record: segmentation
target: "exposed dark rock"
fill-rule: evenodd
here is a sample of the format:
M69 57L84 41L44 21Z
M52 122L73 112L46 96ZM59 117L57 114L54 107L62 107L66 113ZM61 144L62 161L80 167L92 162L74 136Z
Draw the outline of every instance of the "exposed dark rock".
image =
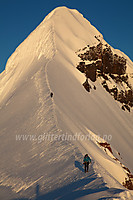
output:
M130 109L129 105L125 105L125 107L130 113Z
M127 102L132 102L133 104L133 90L127 90L129 91L125 91L125 95L127 100L129 101Z
M103 64L103 72L107 74L108 73L110 73L110 75L113 71L113 54L110 47L108 47L104 49L103 52L102 58Z
M109 143L105 142L104 143L98 142L99 145L105 148L107 148L113 155L113 152L111 148Z
M115 88L110 89L111 94L113 94L115 100L117 100L118 91L117 87L113 87Z
M107 81L103 81L102 86L103 84L103 86L106 90L106 91L110 93L110 90L106 82Z
M96 90L96 86L94 84L94 90Z
M130 113L130 109L129 105L126 105L126 104L122 106L122 109L125 111L126 108Z
M113 158L115 161L119 161L119 159L117 158Z
M96 47L96 53L98 57L98 59L102 59L102 43L100 42Z
M114 60L113 65L113 69L112 73L115 74L121 75L126 73L126 59L123 57L119 56L116 54L114 54L113 58Z
M132 90L124 91L121 90L118 94L117 92L117 100L120 101L120 102L125 104L124 106L130 113L130 107L133 107L133 91Z
M113 53L110 46L108 45L103 45L99 39L99 36L95 36L95 37L99 42L100 43L96 46L91 46L91 47L88 45L84 48L81 50L86 50L86 52L82 54L83 53L78 54L82 61L78 64L77 69L83 73L85 73L87 80L88 78L92 81L95 82L97 78L98 77L102 77L105 81L102 82L103 87L107 90L106 91L110 93L114 98L116 100L123 104L122 109L124 110L128 110L130 113L130 107L133 107L133 91L132 86L128 83L129 78L127 74L126 73L126 60L125 58ZM118 91L118 89L116 86L113 88L109 88L108 84L106 83L110 80L109 76L118 84L122 85L123 87L123 83L126 84L126 85L128 89L125 89L125 91ZM85 82L84 84L88 91L90 91L88 84ZM91 63L86 65L85 61L91 61Z
M80 62L78 66L77 65L77 69L81 72L84 73L85 63L86 62Z
M116 75L110 74L110 76L116 83L120 83L124 82L124 83L128 84L128 75Z
M100 59L95 62L96 66L96 69L99 69L101 72L102 68L102 60Z
M128 80L128 75L124 75L121 77L122 81L124 81L126 84Z
M100 43L100 40L97 36L93 36L99 41Z
M127 103L126 100L124 93L124 91L122 89L118 95L117 100L121 102L122 103Z
M113 53L110 47L110 46L107 45L106 48L103 49L103 46L101 42L98 42L100 43L96 46L91 46L85 53L77 55L84 61L86 60L93 61L98 61L98 59L100 59L102 60L102 64L101 62L98 63L97 68L101 70L102 72L112 74L116 74L120 75L125 74L126 70L126 59L123 57L119 56L116 54L113 55ZM86 47L82 49L85 50L87 47ZM87 45L88 46L89 48L89 45Z
M129 173L131 173L129 169L127 167L123 166L123 170L124 169Z
M125 108L123 104L122 109L123 110L125 111Z
M133 102L129 102L129 106L132 107L133 107Z
M83 84L84 88L89 92L90 92L91 86L88 82L88 79L86 79L86 80Z
M105 80L108 80L107 74L106 76L103 72L101 75Z
M94 60L94 61L98 59L98 57L96 51L96 47L94 46L92 47L90 47L90 51L88 51L88 60L91 60L89 61L93 60Z
M87 47L85 47L81 50L83 50L87 49Z
M133 190L133 174L131 174L130 170L119 161L119 159L114 156L113 159L120 164L122 168L126 171L129 178L127 178L129 179L125 178L125 181L121 184L128 189ZM98 144L103 147L105 152L107 153L106 149L107 150L108 149L111 153L113 156L113 152L110 144L106 142L99 142L97 141ZM118 152L119 157L120 155L120 153Z
M123 186L127 188L128 189L133 190L133 183L131 179L129 177L129 181L126 177L125 179L125 182L123 182Z
M89 50L87 50L84 54L80 54L78 55L83 61L86 60L92 61L93 59L95 61L100 58L101 60L102 56L102 43L99 43L96 47L94 46L90 47ZM84 48L83 50L85 50ZM88 46L89 48L89 45Z
M106 83L105 79L102 83L102 85L106 84Z
M84 71L86 75L87 78L91 78L89 79L94 82L96 81L96 65L97 64L94 63L86 65Z
M109 74L112 79L115 80L115 76L113 74Z

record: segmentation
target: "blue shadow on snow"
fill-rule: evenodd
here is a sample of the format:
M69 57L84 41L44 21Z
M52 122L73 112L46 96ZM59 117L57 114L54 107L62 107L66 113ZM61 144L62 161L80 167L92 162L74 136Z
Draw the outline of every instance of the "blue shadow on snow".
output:
M41 194L39 190L40 190L40 186L37 183L35 191L36 195L35 199L31 199L33 200L56 200L54 199L63 200L74 200L78 198L80 198L87 195L96 193L104 191L108 193L110 197L103 197L98 199L98 200L102 200L109 199L120 193L124 191L125 190L114 188L108 188L106 185L106 183L102 182L99 187L94 183L98 178L100 182L103 179L98 177L97 177L94 171L91 169L86 175L85 177L81 179L71 183L67 185L49 192L45 194ZM75 167L77 167L80 171L84 172L83 164L78 161L75 161ZM17 198L15 199L11 199L14 200L32 200L29 198ZM89 188L85 188L86 184L87 185L90 184ZM91 187L91 182L93 182L92 186ZM117 198L116 196L115 198Z

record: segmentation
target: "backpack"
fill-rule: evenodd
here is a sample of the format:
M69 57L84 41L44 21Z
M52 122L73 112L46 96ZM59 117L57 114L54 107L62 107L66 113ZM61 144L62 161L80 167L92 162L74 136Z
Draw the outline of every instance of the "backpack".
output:
M84 158L84 162L87 162L91 163L91 160L89 156L85 156Z

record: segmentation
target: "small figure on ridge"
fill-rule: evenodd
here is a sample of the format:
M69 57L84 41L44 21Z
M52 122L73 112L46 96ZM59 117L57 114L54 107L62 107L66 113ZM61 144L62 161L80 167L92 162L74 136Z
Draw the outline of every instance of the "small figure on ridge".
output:
M51 99L53 96L53 92L50 93Z
M91 159L88 155L87 153L84 157L83 163L84 162L83 164L85 165L85 173L88 172L88 168L90 163L91 163Z

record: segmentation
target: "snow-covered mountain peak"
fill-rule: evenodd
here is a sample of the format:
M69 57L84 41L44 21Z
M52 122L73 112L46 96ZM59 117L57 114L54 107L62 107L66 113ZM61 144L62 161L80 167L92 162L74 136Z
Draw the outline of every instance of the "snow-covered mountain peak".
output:
M33 198L36 184L40 186L41 194L45 194L38 199L76 199L80 198L87 199L99 199L108 197L126 199L132 199L131 195L122 185L132 189L132 180L133 164L131 159L133 154L132 144L133 136L133 113L128 111L128 104L132 105L132 88L128 79L132 79L132 75L133 63L122 53L114 49L104 41L102 34L83 17L78 11L64 7L59 7L52 11L34 31L19 46L8 60L5 71L1 74L0 87L0 160L2 161L0 167L0 181L1 185L8 190L7 187L13 190L13 199L18 197ZM83 157L87 152L93 160L87 175L83 173L84 170L82 164ZM91 87L90 93L82 86L87 83L87 87ZM0 197L0 199L10 199L5 197ZM123 110L120 103L124 103ZM0 187L0 192L4 189Z
M40 58L42 55L49 59L53 56L53 50L54 42L57 42L57 49L58 47L58 40L57 38L60 38L66 45L70 45L71 43L71 48L77 50L77 47L78 48L86 43L92 43L92 44L96 42L96 39L91 37L95 35L100 35L102 39L102 35L97 31L95 27L90 24L90 22L85 19L82 14L80 14L77 10L73 9L69 9L66 7L59 7L57 8L56 8L49 14L45 18L39 26L20 44L15 51L8 60L6 67L6 72L9 68L16 67L20 58L20 60L28 58L30 55L30 60L32 60L32 58ZM76 46L78 37L81 44L81 45L77 44ZM54 37L55 35L56 37L55 39ZM52 40L57 39L54 41ZM15 64L13 63L16 62Z
M66 18L66 14L70 13L71 14L75 13L79 15L83 16L80 12L75 9L70 9L65 6L60 6L62 7L58 7L53 10L48 14L44 20L47 21L45 20L51 19L49 18L56 16L54 15L58 16L57 15L62 17L65 16Z
M0 93L2 97L1 100L5 97L7 93L15 88L20 84L21 80L25 79L31 71L36 71L38 67L35 63L39 60L48 59L48 60L52 59L56 52L64 55L70 64L72 62L75 66L79 59L75 53L79 49L87 44L91 45L98 42L94 36L97 35L103 36L96 29L96 28L89 23L78 11L64 7L59 7L52 11L34 31L19 45L15 51L10 57L7 62L5 72L1 75L2 80L0 84Z

